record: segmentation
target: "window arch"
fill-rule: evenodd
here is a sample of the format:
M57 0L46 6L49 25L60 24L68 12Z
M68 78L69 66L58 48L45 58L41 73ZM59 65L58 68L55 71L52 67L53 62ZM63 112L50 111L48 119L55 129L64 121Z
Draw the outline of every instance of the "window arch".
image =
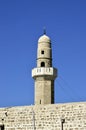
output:
M45 67L45 62L41 62L41 67Z

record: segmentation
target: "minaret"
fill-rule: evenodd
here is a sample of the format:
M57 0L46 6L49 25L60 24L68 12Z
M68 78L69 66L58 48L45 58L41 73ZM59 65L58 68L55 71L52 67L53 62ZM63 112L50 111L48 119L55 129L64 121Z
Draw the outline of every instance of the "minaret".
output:
M35 82L35 105L44 104L53 104L54 102L54 81L57 76L57 68L56 70L53 66L52 68L52 54L51 41L49 37L44 33L44 35L39 38L38 41L37 57L37 67L32 70L32 77L34 78Z

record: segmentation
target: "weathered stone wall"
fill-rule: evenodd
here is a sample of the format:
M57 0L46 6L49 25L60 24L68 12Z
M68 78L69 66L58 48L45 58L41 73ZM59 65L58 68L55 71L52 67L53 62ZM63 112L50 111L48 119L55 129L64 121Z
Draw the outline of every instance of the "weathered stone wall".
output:
M82 103L77 102L79 103L69 103L63 104L45 105L40 105L30 106L16 107L4 108L0 108L0 125L3 124L4 124L5 128L5 130L34 130L34 126L35 126L35 130L61 130L61 120L62 118L66 120L65 121L63 125L63 130L86 130L86 102L80 102Z
M37 79L36 77L35 84L35 103L36 105L41 104L49 104L53 103L54 105L54 81L52 80L46 79L42 77L38 77Z

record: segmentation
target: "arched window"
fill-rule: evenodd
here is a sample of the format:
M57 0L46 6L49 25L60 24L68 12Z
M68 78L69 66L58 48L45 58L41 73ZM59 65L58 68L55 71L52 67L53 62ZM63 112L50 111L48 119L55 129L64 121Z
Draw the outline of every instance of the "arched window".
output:
M41 62L41 67L45 67L45 62Z

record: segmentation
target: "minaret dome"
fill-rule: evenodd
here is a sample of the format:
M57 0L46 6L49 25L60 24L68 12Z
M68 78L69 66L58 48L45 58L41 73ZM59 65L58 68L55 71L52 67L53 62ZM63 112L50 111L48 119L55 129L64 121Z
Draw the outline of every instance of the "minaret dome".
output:
M43 42L47 43L51 43L51 42L50 38L46 35L45 34L43 35L38 39L38 43L42 43Z

